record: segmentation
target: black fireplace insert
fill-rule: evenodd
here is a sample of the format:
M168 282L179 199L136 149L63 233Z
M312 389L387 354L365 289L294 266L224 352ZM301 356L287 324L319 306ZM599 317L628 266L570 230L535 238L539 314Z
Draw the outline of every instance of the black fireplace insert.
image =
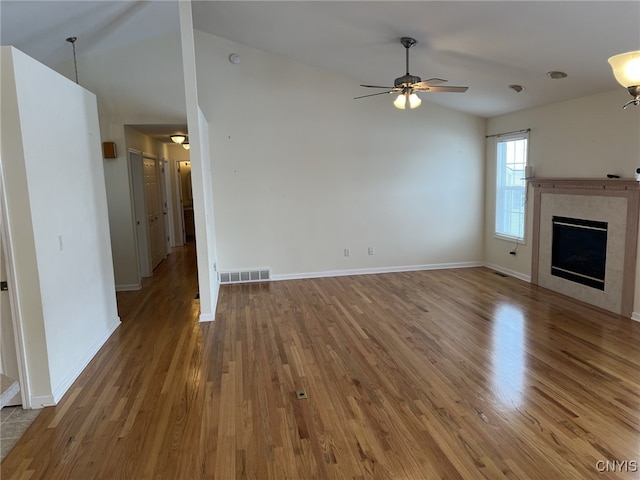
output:
M608 223L604 222L555 216L551 219L553 224L552 237L552 261L551 274L577 283L604 291L605 287L605 273Z

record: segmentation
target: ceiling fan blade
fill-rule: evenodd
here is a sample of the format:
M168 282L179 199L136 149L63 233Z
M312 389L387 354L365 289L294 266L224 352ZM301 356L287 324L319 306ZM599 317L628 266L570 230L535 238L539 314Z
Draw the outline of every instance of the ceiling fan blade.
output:
M414 84L411 86L420 88L424 87L431 86L447 82L447 80L438 78L432 78Z
M393 90L389 90L389 91L382 92L366 95L362 96L354 97L354 99L358 99L368 97L385 94L393 93Z
M386 89L388 90L393 88L395 87L382 86L370 85L366 85L362 84L359 86L369 88L377 88Z
M412 87L415 91L422 92L445 92L458 93L462 93L467 91L469 87L451 86L429 86L421 88Z

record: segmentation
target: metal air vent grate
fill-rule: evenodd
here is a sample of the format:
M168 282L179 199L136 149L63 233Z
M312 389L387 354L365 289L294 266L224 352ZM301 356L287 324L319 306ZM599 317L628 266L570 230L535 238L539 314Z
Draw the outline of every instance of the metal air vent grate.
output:
M266 269L254 269L233 271L219 272L219 279L221 284L240 283L245 283L271 281L271 269Z

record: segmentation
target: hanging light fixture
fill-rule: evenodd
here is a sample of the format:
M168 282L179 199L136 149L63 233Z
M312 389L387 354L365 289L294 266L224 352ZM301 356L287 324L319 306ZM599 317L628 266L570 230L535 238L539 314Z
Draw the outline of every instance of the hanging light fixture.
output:
M181 144L187 140L187 138L185 135L179 134L174 134L176 135L172 135L170 138L174 143Z
M409 89L399 94L393 103L396 108L401 109L407 109L407 104L410 109L416 108L420 106L422 102L420 98L416 93L412 93Z
M75 80L78 85L79 81L78 83L78 77L77 62L76 55L75 42L77 41L77 37L73 36L71 37L66 38L66 41L72 44L73 50L73 57L75 73Z
M406 107L407 98L404 93L400 93L397 97L393 103L396 108L401 109L405 109Z
M189 142L186 141L182 143L182 147L186 150L190 150L190 147Z
M619 83L628 90L629 94L635 98L626 103L623 107L624 108L632 104L636 106L640 105L640 51L632 51L610 57L608 61L613 71L614 76Z

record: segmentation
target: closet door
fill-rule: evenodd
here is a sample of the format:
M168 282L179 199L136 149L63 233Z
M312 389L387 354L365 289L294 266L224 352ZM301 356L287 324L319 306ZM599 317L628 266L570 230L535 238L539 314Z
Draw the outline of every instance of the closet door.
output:
M153 270L164 259L166 252L164 237L164 224L160 175L160 171L158 159L145 156L143 160L144 190L149 238L149 247L151 259L151 266Z

